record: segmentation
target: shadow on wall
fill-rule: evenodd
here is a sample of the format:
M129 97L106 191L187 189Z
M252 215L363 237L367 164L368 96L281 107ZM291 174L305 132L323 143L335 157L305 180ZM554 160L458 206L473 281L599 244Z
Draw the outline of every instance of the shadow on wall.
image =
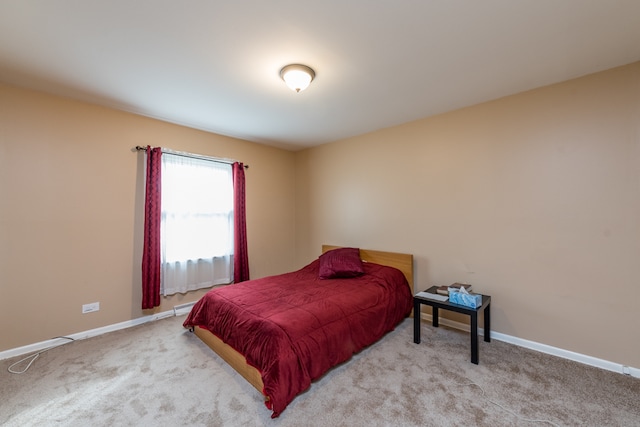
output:
M132 151L137 157L136 170L134 216L134 232L132 237L133 251L131 286L131 299L132 303L131 310L131 319L139 317L142 313L141 307L142 305L142 277L141 265L143 250L144 220L145 175L145 163L146 157L144 151L139 151L132 147Z

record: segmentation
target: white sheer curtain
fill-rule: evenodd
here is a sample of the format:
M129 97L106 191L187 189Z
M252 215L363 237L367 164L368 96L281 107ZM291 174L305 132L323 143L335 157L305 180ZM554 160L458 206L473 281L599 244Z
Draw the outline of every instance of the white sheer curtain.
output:
M203 159L168 153L162 153L162 215L161 234L162 272L161 291L164 296L208 287L233 281L233 196L232 165Z

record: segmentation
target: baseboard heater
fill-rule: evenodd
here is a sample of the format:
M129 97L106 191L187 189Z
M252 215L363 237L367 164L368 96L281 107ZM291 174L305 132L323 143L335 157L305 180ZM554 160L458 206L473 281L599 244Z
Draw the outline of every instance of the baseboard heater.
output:
M176 316L181 315L188 314L193 306L194 306L195 302L190 302L192 303L187 303L175 306L174 307L174 315Z

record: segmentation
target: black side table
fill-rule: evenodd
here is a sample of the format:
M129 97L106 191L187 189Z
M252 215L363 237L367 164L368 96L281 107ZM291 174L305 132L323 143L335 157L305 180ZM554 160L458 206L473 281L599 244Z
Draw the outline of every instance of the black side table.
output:
M479 360L478 339L478 313L484 311L484 342L490 342L490 309L491 297L487 295L482 295L482 305L475 309L452 303L448 301L440 301L415 295L413 299L414 305L414 343L418 344L421 342L420 333L420 305L424 304L432 307L432 323L433 327L439 327L439 315L438 310L443 309L469 315L470 319L471 351L471 362L477 365ZM437 286L432 286L424 292L437 294Z

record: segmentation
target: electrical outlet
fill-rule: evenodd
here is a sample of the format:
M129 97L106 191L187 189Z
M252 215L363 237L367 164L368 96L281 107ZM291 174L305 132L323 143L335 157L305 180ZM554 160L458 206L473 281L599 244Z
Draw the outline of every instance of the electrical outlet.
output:
M82 307L82 313L84 314L92 312L99 311L100 307L100 306L99 302L93 302L95 303L85 304Z

